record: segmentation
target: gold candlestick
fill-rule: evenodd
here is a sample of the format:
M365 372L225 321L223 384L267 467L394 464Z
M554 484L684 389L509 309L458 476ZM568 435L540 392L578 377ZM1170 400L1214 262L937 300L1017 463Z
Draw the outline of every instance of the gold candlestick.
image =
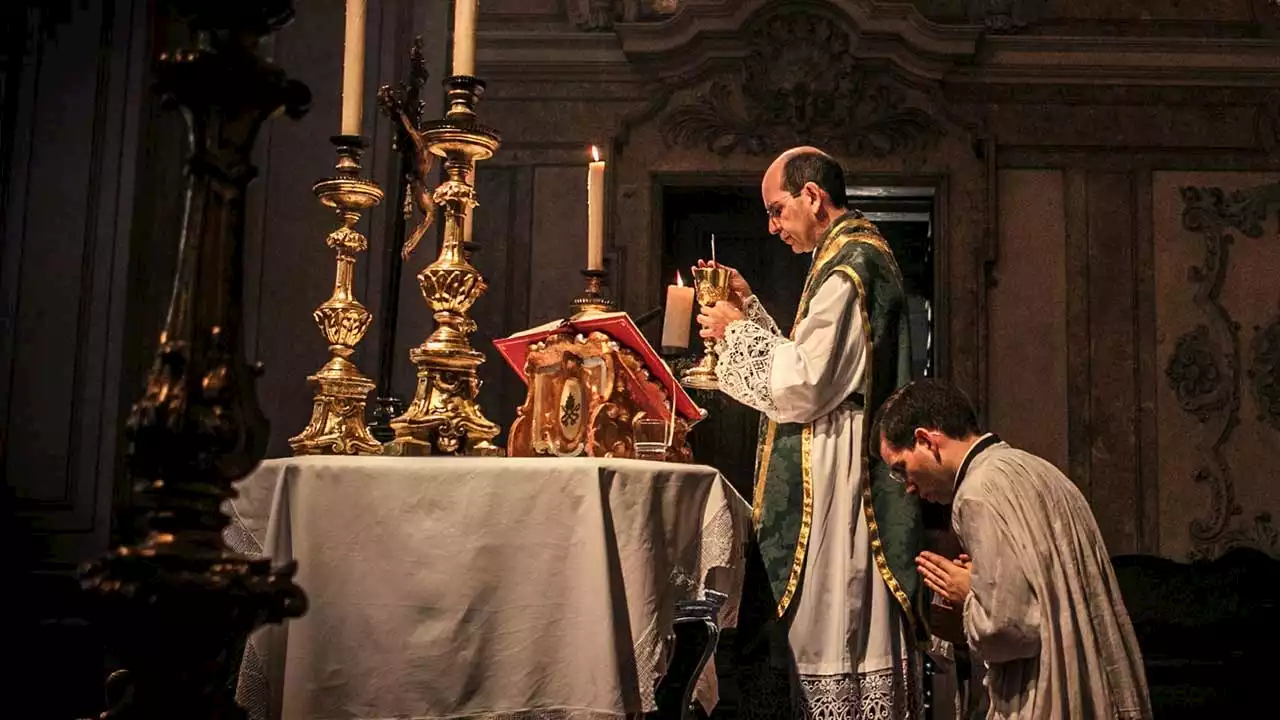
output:
M133 507L142 510L144 536L85 567L80 575L90 620L120 668L107 681L108 708L95 716L103 720L182 718L186 720L243 720L249 716L235 703L236 678L247 638L261 625L303 616L308 599L293 579L297 563L248 556L227 546L223 534L231 521L221 508L238 494L235 485L256 467L265 454L270 426L257 401L255 386L262 367L245 360L242 334L246 195L255 174L253 145L265 121L282 113L301 118L312 100L308 89L259 55L262 40L294 17L290 1L249 4L187 3L173 6L173 19L187 21L191 45L160 56L154 68L156 91L180 110L187 123L188 159L184 190L171 189L184 208L171 295L144 392L132 408L126 430L129 441L128 469Z
M612 312L615 308L613 301L602 293L601 289L602 281L607 275L607 271L590 269L580 271L587 279L587 285L583 294L571 300L571 317L578 317L586 313L595 312L599 313Z
M480 79L468 76L452 76L445 81L450 107L445 118L417 127L393 93L381 92L382 107L398 122L413 141L417 168L413 182L415 199L426 217L406 244L406 254L412 250L431 221L434 203L443 209L445 222L443 243L437 258L417 275L423 296L434 312L436 328L424 343L410 350L410 357L417 369L415 396L405 413L390 422L396 437L384 447L384 454L401 455L460 454L473 455L504 455L504 451L490 442L501 429L485 417L476 400L480 384L476 371L486 358L470 346L468 336L477 327L467 312L488 287L478 270L470 264L464 245L464 225L469 210L477 205L472 181L476 162L491 157L500 145L499 133L478 123L474 107L485 86ZM424 186L435 157L443 158L444 181L432 190Z
M693 269L696 299L700 305L709 307L728 299L728 271L719 267L698 267ZM714 390L718 389L718 377L715 371L717 361L716 342L707 337L704 341L705 350L703 357L699 364L687 371L680 380L683 385L697 389Z
M366 398L376 384L361 372L349 358L369 327L373 315L354 297L352 288L356 254L368 248L367 238L354 229L363 211L379 203L384 195L375 183L359 177L362 141L359 137L342 135L332 139L338 148L337 177L320 181L313 186L313 191L322 203L336 210L342 225L327 236L326 244L337 253L333 295L313 312L313 318L329 344L331 359L317 372L307 378L315 393L311 420L303 432L288 441L295 455L322 454L380 454L381 446L370 434L365 421Z

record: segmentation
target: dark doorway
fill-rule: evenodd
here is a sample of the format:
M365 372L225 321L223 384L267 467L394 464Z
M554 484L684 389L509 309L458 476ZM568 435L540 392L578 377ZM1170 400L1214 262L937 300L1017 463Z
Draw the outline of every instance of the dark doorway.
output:
M691 280L689 268L700 259L710 259L711 235L715 235L717 260L740 271L785 334L790 333L811 255L794 253L769 232L757 185L680 186L670 185L662 189L663 228L662 277L672 283L678 269L687 284ZM914 363L917 377L933 373L934 259L933 244L934 192L932 187L849 187L849 201L877 225L893 249L904 275L910 302ZM760 414L716 392L690 391L696 401L709 415L691 434L690 443L697 461L718 468L744 497L751 498ZM701 357L702 345L694 330L686 362Z

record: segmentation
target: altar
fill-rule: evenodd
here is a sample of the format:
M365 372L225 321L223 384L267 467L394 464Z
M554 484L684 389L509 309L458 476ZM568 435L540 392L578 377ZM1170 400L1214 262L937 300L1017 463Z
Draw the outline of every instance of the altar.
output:
M308 596L309 608L301 618L260 629L247 643L237 697L253 718L413 718L618 717L655 710L654 685L669 658L673 615L678 604L713 590L726 595L717 620L721 626L735 626L750 508L715 469L706 466L599 458L579 459L315 456L268 460L238 485L240 495L228 507L233 523L224 534L233 550L298 563L297 580ZM704 708L715 703L714 667L708 666L696 688Z

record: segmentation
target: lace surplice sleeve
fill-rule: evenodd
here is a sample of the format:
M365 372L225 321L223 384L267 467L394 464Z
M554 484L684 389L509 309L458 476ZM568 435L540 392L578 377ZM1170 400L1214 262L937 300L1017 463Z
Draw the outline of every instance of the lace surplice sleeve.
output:
M771 334L777 336L782 336L781 330L763 305L755 295L751 295L744 303L744 311L748 320L767 331Z
M844 275L833 275L819 289L810 304L808 315L797 324L794 341L775 335L753 319L731 322L719 347L717 369L721 390L740 402L762 412L777 422L809 422L830 412L854 392L860 391L863 380L866 352L859 298L854 284Z

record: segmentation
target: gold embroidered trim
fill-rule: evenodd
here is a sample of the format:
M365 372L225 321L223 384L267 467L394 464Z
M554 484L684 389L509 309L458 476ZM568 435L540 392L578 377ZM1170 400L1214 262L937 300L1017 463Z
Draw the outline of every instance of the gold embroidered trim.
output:
M863 506L869 532L871 549L877 569L892 593L904 610L912 638L916 637L915 617L910 599L897 580L887 562L878 530L871 491L872 478L870 472L869 447L872 421L864 412L863 425L863 436L860 453L860 461L863 484ZM866 372L864 383L868 391L873 387L874 371L873 357L874 349L870 323L866 305L866 292L861 280L852 267L841 265L832 270L847 275L857 288L858 296L864 300L859 305L867 356L865 364ZM871 401L869 391L867 401ZM870 413L874 408L866 408Z
M758 533L760 525L764 502L764 491L776 429L776 422L768 420L765 439L762 445L762 452L758 462L756 484L753 495L753 524Z
M891 250L872 222L859 214L839 221L827 231L834 236L823 241L810 268L789 338L794 341L796 328L807 312L812 295L810 291L812 283L839 251L852 242L865 243L883 251L900 279L901 274ZM799 586L812 524L812 474L811 455L813 424L807 423L802 432L802 459L803 501L801 525L787 587L777 607L778 617L784 615ZM907 614L908 622L914 633L914 619L909 600L888 567L879 538L873 509L871 503L868 447L870 424L865 416L861 457L861 471L864 478L864 511L867 518L873 554L878 570ZM753 523L758 532L763 511L764 491L777 423L770 420L758 465L756 485L753 495ZM871 363L873 344L863 285L855 270L846 264L832 269L847 275L855 285L859 297L863 299L860 310L867 355L865 386L871 387ZM844 227L856 228L858 232L844 234Z
M803 503L800 531L793 559L793 565L786 590L778 605L777 612L778 617L783 617L798 588L805 560L807 545L811 529L813 504L811 452L813 433L813 423L806 423L802 433L802 457Z

